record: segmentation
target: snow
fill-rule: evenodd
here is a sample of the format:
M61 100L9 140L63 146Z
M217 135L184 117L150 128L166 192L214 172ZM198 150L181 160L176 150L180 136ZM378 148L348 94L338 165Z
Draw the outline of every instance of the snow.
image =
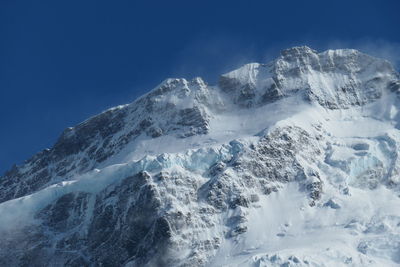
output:
M225 242L210 266L253 266L253 264L261 263L255 266L280 266L286 262L278 259L293 257L299 260L299 266L307 266L306 262L313 263L314 266L344 266L348 264L355 266L395 266L400 263L398 252L400 248L400 230L398 226L400 219L398 208L400 198L393 192L383 187L370 191L354 189L351 196L340 196L340 209L334 209L321 205L317 207L311 207L306 203L304 194L294 185L289 185L277 192L261 199L258 207L250 208L248 218L248 231L239 239ZM337 192L327 191L325 198ZM267 259L277 254L276 260Z
M273 82L272 78L272 74L270 73L270 69L267 65L263 64L255 63L249 63L238 69L222 75L224 77L233 79L242 84L251 84L255 86L255 87L259 89L263 87L267 87Z
M154 174L162 171L188 177L198 190L216 177L209 176L210 167L220 163L224 166L249 150L266 135L287 127L298 127L310 134L313 145L322 151L321 155L307 155L307 149L292 157L307 171L314 172L319 176L307 176L306 182L321 182L323 186L322 198L311 205L309 193L301 181L285 183L271 182L278 190L269 194L261 194L261 188L249 187L240 179L252 173L249 169L235 170L226 168L223 179L228 179L235 191L255 198L249 206L211 213L208 217L194 214L195 225L175 235L174 242L186 244L176 256L184 261L191 254L190 245L219 238L218 250L199 251L199 257L210 266L400 266L400 214L398 146L400 135L398 128L400 103L396 93L388 91L386 87L397 75L387 62L364 55L355 50L329 50L321 53L302 47L285 51L281 57L269 64L251 63L222 76L242 86L249 85L256 90L255 103L278 79L285 96L270 103L243 108L236 104L230 94L237 96L238 92L225 92L216 86L208 86L200 77L190 81L183 79L168 79L132 104L117 107L110 110L145 109L135 105L147 97L154 96L155 112L152 116L155 125L168 125L174 113L166 107L174 107L173 111L197 107L208 120L208 133L181 138L175 134L182 129L154 138L143 133L116 154L100 164L93 170L81 175L74 175L67 181L62 181L20 198L0 203L0 231L10 232L38 222L35 218L36 213L65 194L72 192L88 192L94 196L107 187L142 171ZM185 214L205 208L211 209L201 194L193 196L185 180L171 188L159 188L167 197L172 211ZM248 229L242 233L227 238L232 226L227 223L232 217L245 219L237 225ZM114 136L115 140L130 130L137 122L131 117L127 117L127 127ZM355 89L353 95L342 88ZM180 191L173 195L168 190Z

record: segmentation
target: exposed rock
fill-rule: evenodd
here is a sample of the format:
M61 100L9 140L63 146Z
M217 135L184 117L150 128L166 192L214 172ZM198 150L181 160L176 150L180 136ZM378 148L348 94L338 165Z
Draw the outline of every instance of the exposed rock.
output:
M320 53L307 47L295 47L282 51L280 57L268 64L251 63L221 76L218 86L209 86L201 79L167 79L153 90L130 104L108 110L64 131L53 147L39 152L20 166L13 166L0 180L0 233L3 237L0 243L0 266L236 266L288 266L327 265L326 259L357 266L387 262L398 264L400 218L396 212L400 183L399 144L399 76L388 62L349 49L331 50ZM342 248L342 236L346 238L346 252Z

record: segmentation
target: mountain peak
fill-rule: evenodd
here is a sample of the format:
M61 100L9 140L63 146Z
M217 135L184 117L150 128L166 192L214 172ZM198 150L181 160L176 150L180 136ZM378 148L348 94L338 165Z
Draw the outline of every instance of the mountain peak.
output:
M349 49L329 50L321 53L304 46L285 49L277 59L267 64L251 63L222 75L217 86L210 86L200 78L189 80L182 78L167 79L148 93L130 104L110 109L64 131L53 147L37 154L20 166L15 166L0 179L0 231L5 241L0 243L0 264L6 266L169 266L290 266L323 265L337 257L338 266L344 262L360 266L370 263L378 266L399 264L400 216L398 212L400 184L400 122L399 77L389 62Z
M390 85L398 81L398 75L389 62L381 59L372 57L353 49L346 49L330 50L320 53L305 46L301 46L283 50L280 57L268 64L251 63L245 65L238 69L222 75L218 84L224 91L232 93L234 101L245 106L257 106L296 94L301 94L309 101L316 102L330 109L345 108L354 105L362 105L378 99Z
M317 54L318 52L315 50L314 50L307 46L296 46L291 48L285 49L281 51L281 55L284 57L296 57L313 54Z

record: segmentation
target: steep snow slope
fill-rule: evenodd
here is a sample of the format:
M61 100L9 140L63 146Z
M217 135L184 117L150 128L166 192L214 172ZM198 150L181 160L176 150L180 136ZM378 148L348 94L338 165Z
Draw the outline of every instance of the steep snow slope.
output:
M319 53L307 47L295 47L283 51L279 58L267 64L251 63L221 76L218 86L209 86L201 79L168 79L153 90L131 104L113 108L74 127L66 129L53 148L42 151L20 166L16 166L0 178L0 230L4 238L0 245L0 265L11 266L284 266L400 266L399 154L399 75L387 61L371 57L355 50L331 50Z

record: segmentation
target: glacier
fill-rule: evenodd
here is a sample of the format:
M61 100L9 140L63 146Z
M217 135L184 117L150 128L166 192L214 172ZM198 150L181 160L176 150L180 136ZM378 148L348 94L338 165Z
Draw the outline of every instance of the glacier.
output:
M400 166L398 158L400 148L399 113L400 75L389 62L352 49L342 49L319 52L302 45L284 50L278 58L268 63L250 63L221 76L217 85L209 85L199 77L189 80L181 78L167 79L151 91L130 104L117 106L64 131L53 147L40 152L20 165L14 166L0 178L0 232L4 239L0 243L0 265L5 266L332 266L400 266Z

